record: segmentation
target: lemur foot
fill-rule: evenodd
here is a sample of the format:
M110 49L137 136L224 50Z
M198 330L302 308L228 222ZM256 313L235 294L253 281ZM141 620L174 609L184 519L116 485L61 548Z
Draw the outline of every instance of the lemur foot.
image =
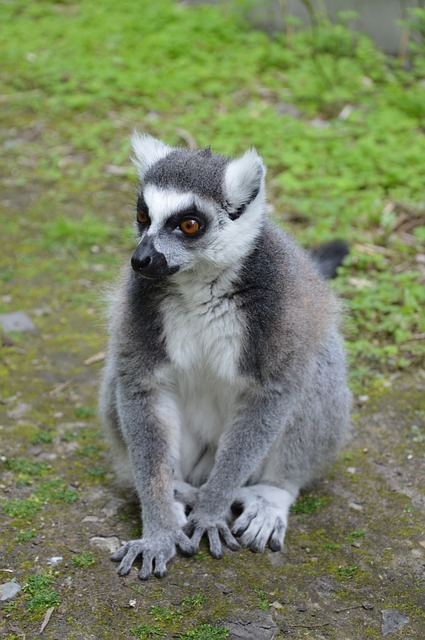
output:
M250 547L253 552L263 552L268 542L271 551L277 551L283 548L288 519L289 510L296 497L297 492L289 493L287 490L268 485L254 485L243 488L238 492L234 503L242 508L242 514L233 522L232 531L240 540L243 547Z

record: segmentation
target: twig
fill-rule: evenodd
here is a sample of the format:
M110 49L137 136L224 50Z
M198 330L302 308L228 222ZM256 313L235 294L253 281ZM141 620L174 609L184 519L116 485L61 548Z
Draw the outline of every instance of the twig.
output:
M49 393L49 397L53 397L52 398L56 397L64 390L72 384L72 380L67 380L56 387Z
M105 358L105 352L99 352L86 359L83 364L86 366L100 362L104 360Z
M49 622L55 607L50 607L46 612L45 617L42 624L40 628L40 635L44 631Z

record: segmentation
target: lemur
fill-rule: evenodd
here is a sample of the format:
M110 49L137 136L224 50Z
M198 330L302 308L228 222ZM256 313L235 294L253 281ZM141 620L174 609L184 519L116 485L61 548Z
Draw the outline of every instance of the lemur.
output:
M213 558L223 557L222 543L233 551L242 546L261 553L267 545L274 551L282 549L288 521L288 513L301 488L316 477L326 462L333 459L349 432L350 395L346 378L346 366L340 330L340 308L324 278L333 274L345 251L338 242L312 257L269 220L266 213L264 164L254 148L235 160L212 152L210 148L193 150L171 147L151 136L135 133L131 139L139 178L136 229L139 240L129 265L110 302L109 345L100 393L100 416L111 446L116 473L123 486L136 491L142 507L143 537L127 542L111 558L120 562L118 574L127 575L136 559L142 558L139 578L162 577L177 549L189 555L197 552L201 539L206 535Z

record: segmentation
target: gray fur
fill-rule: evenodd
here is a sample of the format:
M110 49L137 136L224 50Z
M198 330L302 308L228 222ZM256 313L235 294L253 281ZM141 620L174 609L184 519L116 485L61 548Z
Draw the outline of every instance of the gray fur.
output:
M145 175L144 184L152 183L163 189L174 189L180 191L190 191L202 197L211 199L223 205L225 201L225 195L223 191L223 180L224 170L229 161L226 157L216 154L212 155L210 148L194 151L180 149L176 149L152 166Z
M141 234L140 245L146 236L171 265L178 261L179 271L163 278L127 270L110 307L110 345L100 395L100 415L110 442L120 483L136 490L142 506L143 532L142 539L129 542L112 557L120 563L119 573L127 574L137 557L143 556L140 578L165 575L167 564L178 548L189 554L197 551L201 538L206 534L213 557L222 557L222 541L233 551L241 544L262 552L268 542L272 550L282 549L290 506L301 488L313 479L342 446L349 429L350 394L347 387L345 361L339 329L340 314L338 304L307 255L265 217L264 183L248 205L242 201L258 179L260 160L253 150L233 163L200 151L194 165L194 152L171 151L148 169L143 180L152 222ZM183 238L179 229L169 229L163 207L172 207L167 189L188 194L205 213L206 227L200 240ZM239 218L231 221L226 213L224 201L231 184L241 201L233 204L244 208ZM232 524L231 506L237 503L243 511ZM193 508L187 519L184 512L185 505ZM158 191L146 190L149 184L157 186ZM213 174L208 187L209 169Z

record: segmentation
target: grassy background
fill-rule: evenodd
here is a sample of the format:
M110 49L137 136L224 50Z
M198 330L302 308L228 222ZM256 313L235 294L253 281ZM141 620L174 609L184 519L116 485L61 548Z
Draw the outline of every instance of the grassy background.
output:
M218 6L194 6L170 1L52 0L14 0L0 5L1 111L2 172L5 176L1 214L4 249L0 257L1 277L6 295L0 301L0 312L12 311L11 305L29 311L52 299L64 316L72 306L90 311L94 287L116 276L118 266L130 253L135 177L129 159L128 137L135 126L175 144L212 145L214 151L234 155L255 144L268 166L269 200L274 218L307 246L339 236L348 239L352 253L334 287L348 300L347 343L352 363L352 383L358 390L367 379L417 365L423 354L425 286L425 219L425 50L422 41L425 18L417 13L409 58L389 60L365 36L351 34L342 23L271 36L250 27L244 20L244 3L236 2ZM90 287L77 284L90 273ZM68 332L70 344L76 340L75 329Z

